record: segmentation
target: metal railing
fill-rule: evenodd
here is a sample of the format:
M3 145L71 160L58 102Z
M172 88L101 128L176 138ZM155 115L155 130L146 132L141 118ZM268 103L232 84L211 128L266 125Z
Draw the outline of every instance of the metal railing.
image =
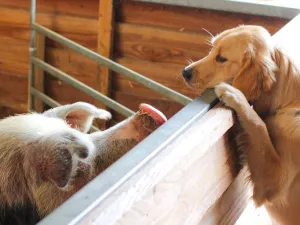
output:
M126 77L131 80L133 80L142 85L170 99L183 105L186 105L192 101L190 98L158 83L136 72L131 70L84 47L49 29L40 25L35 22L36 6L36 0L31 0L30 21L30 72L29 76L30 96L29 104L31 110L33 107L33 97L37 97L42 101L47 104L41 96L37 95L35 91L32 91L34 79L34 66L37 66L53 76L66 82L75 88L82 91L117 112L127 117L133 114L134 112L110 98L100 93L92 88L73 78L67 74L55 68L41 60L34 57L36 49L34 41L35 37L35 31L57 42L94 61L100 65L104 66Z

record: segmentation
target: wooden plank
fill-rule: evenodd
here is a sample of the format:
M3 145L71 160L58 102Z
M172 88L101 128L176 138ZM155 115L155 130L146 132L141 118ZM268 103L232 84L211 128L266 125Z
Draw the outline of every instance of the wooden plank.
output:
M173 225L186 224L192 225L197 224L210 205L225 191L232 181L237 172L228 163L230 160L230 148L226 141L226 133L233 123L232 113L230 110L222 108L214 108L203 117L197 121L172 143L165 147L163 151L152 159L149 163L140 169L130 178L85 217L77 224L88 224L92 222L96 224L105 224L107 225L118 224L122 225L131 224ZM199 173L199 171L205 171L205 173Z
M118 17L117 18L118 22L139 24L146 26L154 26L164 28L169 28L182 31L191 31L206 34L202 29L202 26L214 34L216 34L230 28L243 24L252 24L264 26L273 34L286 24L287 24L289 20L285 19L276 18L260 16L256 16L238 13L226 12L210 10L166 5L149 3L130 1L121 1L120 5L117 12Z
M155 63L142 60L137 60L122 58L116 58L115 61L133 70L138 72L147 77L171 88L193 98L199 94L195 92L183 82L181 75L182 66L168 63ZM50 64L60 69L92 87L97 89L97 81L96 79L97 67L96 63L72 51L67 51L63 49L51 48L46 49L47 60ZM166 100L166 98L139 84L126 78L122 75L112 73L112 91L117 91L149 98L150 99L162 99Z
M37 33L35 35L35 49L36 49L35 53L35 57L44 61L45 57L45 41L46 39L44 35ZM33 87L38 90L44 93L44 80L45 82L44 75L44 71L38 67L36 66L34 66L34 72ZM34 98L33 101L33 110L37 112L43 112L44 110L44 104L40 99L36 98ZM28 92L29 94L30 92L30 86ZM31 94L27 95L30 96L30 95Z
M187 59L198 60L207 55L211 47L204 42L209 38L209 34L203 34L192 32L183 32L162 28L123 23L116 24L115 49L115 55L118 57L125 57L145 60L158 63L164 62L165 63L174 63L184 66L188 63Z
M99 104L99 102L90 97L86 94L74 88L68 84L64 82L57 80L47 80L47 95L51 97L57 101L61 104L66 104L73 103L79 101L84 101L95 105Z
M229 187L223 194L221 198L212 205L203 217L199 223L199 225L203 225L223 224L234 224L238 219L243 212L246 207L251 196L251 189L249 184L249 180L247 183L247 177L250 175L245 167L244 169L240 171L238 175Z
M94 62L70 50L64 49L60 49L48 47L45 51L46 59L47 62L56 67L73 76L83 82L96 89L97 85L96 75L97 69L97 64ZM1 66L1 71L5 71L8 73L22 75L27 77L29 68L29 46L22 44L9 45L8 43L4 42L0 42L0 48L1 56L0 60Z
M10 116L14 116L16 114L22 114L28 112L26 111L22 111L19 109L17 109L5 106L0 105L0 119L2 119Z
M98 37L97 52L101 55L107 58L112 58L113 38L114 14L113 4L114 0L99 0L99 7L98 30ZM98 85L97 90L101 93L107 96L110 96L111 86L111 71L106 67L98 65L97 68L97 75ZM96 121L99 127L100 127L104 130L108 125L109 121L105 122L101 121ZM101 103L100 107L108 111L108 107L102 104Z
M17 44L11 45L9 44L4 41L0 41L0 50L1 54L0 59L0 71L1 71L12 74L17 74L17 75L26 77L28 76L29 66L29 46L27 45L21 44L15 43Z
M188 96L194 99L198 94L185 83L181 75L181 71L183 66L171 63L156 63L143 60L139 60L123 58L116 58L115 61L126 67L131 69L151 79L168 87L172 89ZM133 94L137 93L141 96L150 98L165 99L166 98L156 93L133 81L129 80L123 76L119 74L114 74L112 77L112 89L115 91L120 91Z
M37 13L37 17L36 21L42 25L48 27L48 28L61 34L84 46L92 49L96 49L97 43L97 20L95 19L83 18L64 15L57 14ZM17 40L18 43L28 44L29 38L29 12L25 10L21 9L11 8L7 8L2 6L0 9L0 25L1 39L14 44ZM49 42L50 45L54 45L53 42ZM54 46L58 46L57 44Z
M101 55L107 58L111 58L112 49L113 36L112 32L114 19L113 2L113 0L100 0L99 6L98 33L98 39L97 52ZM106 67L102 66L98 66L98 71L99 86L98 90L103 94L109 96L110 92L111 81L110 76L110 70Z
M73 77L95 89L97 89L97 63L73 51L63 48L64 49L48 47L46 51L47 62L53 66L65 72ZM46 79L56 79L50 76Z
M244 167L239 173L234 180L227 189L217 201L213 204L202 218L198 225L214 225L218 224L223 225L231 224L240 225L272 225L272 222L266 211L264 207L259 208L255 208L254 204L251 198L252 194L252 187L250 182L248 178L249 176L248 168Z
M115 58L116 62L162 84L177 91L193 98L199 94L186 85L182 78L181 73L182 66L181 65L166 63L155 63L142 60L138 60L123 58ZM49 48L46 49L47 61L52 65L60 69L96 89L97 89L97 80L95 80L97 72L97 64L94 62L72 51L66 51L65 49ZM113 73L111 77L112 79L112 91L119 91L133 94L137 94L144 97L160 99L166 99L166 98L139 84L126 78L122 75Z
M42 12L54 14L62 14L80 17L85 17L90 18L97 19L98 15L98 0L91 0L87 1L83 0L72 0L72 4L71 5L69 0L54 0L48 1L38 0L37 3L37 12ZM16 0L12 1L0 0L0 6L3 6L11 8L16 8L29 10L30 6L28 0Z
M27 112L28 110L28 77L26 76L20 76L17 74L13 74L7 73L3 71L0 71L0 105L12 108L17 109L22 112Z

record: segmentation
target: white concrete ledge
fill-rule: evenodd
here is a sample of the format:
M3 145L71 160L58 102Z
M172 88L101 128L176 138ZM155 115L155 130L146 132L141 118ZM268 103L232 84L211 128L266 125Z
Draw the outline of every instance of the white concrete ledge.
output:
M236 12L250 14L275 17L291 19L300 13L300 1L290 0L274 0L270 1L254 0L137 0L135 1L158 3L170 5L176 5L189 7L202 8L217 10L232 12Z

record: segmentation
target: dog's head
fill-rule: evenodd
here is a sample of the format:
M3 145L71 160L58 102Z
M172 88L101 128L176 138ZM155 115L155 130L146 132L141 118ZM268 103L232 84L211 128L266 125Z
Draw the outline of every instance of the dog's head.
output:
M213 37L211 42L213 46L210 52L207 56L200 60L191 64L184 69L183 68L182 74L185 80L190 86L199 91L203 91L207 88L212 88L221 82L233 82L232 85L239 89L244 93L248 100L255 100L263 92L269 91L275 81L275 71L277 70L277 66L273 59L275 47L268 31L261 27L247 25L249 26L241 26L222 32L219 36Z

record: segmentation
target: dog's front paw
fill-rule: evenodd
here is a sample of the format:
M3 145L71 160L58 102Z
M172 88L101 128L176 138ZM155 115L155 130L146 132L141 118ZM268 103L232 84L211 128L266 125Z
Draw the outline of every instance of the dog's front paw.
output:
M247 100L243 93L241 91L226 83L221 83L215 87L215 92L220 101L224 102L226 106L230 107L236 111L239 111L243 106L248 105L249 105Z

